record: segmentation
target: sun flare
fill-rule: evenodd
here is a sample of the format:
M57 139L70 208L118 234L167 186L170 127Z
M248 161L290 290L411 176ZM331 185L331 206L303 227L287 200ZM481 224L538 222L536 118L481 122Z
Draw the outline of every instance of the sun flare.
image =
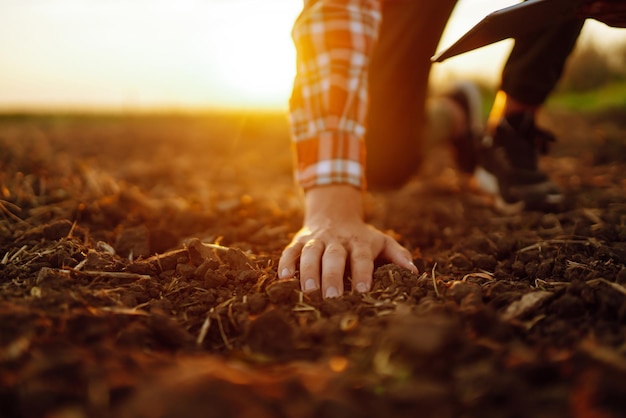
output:
M14 3L0 15L0 41L0 61L3 65L0 81L0 106L19 108L54 107L129 109L144 108L286 108L295 72L295 52L291 37L291 29L303 3L296 0L211 0L207 1L187 0L149 0L97 2L82 0L59 0L54 2L24 1Z
M302 0L111 0L107 1L85 0L21 0L4 2L0 16L0 111L65 109L125 111L163 109L167 110L222 109L286 109L295 74L295 50L291 37L292 26L303 6ZM476 74L485 79L497 79L510 45L501 42L433 66L433 80L446 80ZM489 12L518 0L460 0L455 10L440 47L448 46ZM605 26L592 21L584 27L599 34L603 47L623 38L622 31L613 29L610 39Z
M268 9L267 5L256 5L249 3L250 8L255 10L248 10L236 19L221 24L212 31L215 36L211 60L213 76L221 81L223 89L231 95L225 100L239 103L243 101L253 106L258 105L280 107L285 107L295 73L295 51L290 34L297 11L295 7L274 7Z

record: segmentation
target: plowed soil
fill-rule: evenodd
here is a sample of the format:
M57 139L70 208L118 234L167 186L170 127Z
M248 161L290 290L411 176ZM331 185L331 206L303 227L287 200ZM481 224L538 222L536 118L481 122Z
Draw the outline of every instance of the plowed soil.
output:
M276 280L276 265L282 249L301 223L302 210L299 192L293 183L286 117L282 115L128 116L7 116L0 119L0 417L482 417L618 417L626 415L626 121L623 112L586 115L550 112L542 119L560 138L542 164L568 196L562 210L552 213L501 214L493 210L488 199L473 191L471 180L456 171L445 146L435 146L418 176L399 191L371 195L368 201L367 220L392 234L413 253L420 275L379 261L372 291L364 295L350 293L330 301L300 293L297 280Z

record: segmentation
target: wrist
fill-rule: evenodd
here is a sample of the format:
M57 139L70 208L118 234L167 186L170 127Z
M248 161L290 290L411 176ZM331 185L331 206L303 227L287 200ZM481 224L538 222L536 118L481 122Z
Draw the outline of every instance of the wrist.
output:
M330 219L350 221L359 220L363 220L363 191L358 189L353 186L345 184L333 184L335 185L320 186L309 189L305 192L305 224L311 222L317 222Z

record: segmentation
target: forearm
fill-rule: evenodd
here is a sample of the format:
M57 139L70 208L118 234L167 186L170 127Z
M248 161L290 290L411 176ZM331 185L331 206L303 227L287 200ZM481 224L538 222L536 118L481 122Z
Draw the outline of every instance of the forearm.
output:
M344 273L349 266L353 291L367 292L371 287L375 259L381 257L417 272L411 261L411 254L391 237L364 222L363 209L363 195L365 187L365 151L364 138L368 103L367 84L369 62L378 34L381 17L379 0L311 0L305 2L304 10L294 26L293 37L297 52L297 73L290 102L291 127L296 161L295 168L296 179L305 192L305 210L303 227L297 232L281 256L278 267L279 277L284 279L298 275L304 293L319 290L324 297L335 297L344 293Z
M358 188L365 188L365 149L363 141L367 108L367 69L371 53L376 39L381 18L379 0L314 0L306 2L302 13L294 25L293 37L297 52L297 73L290 102L290 116L295 155L295 178L304 189L333 184L348 184Z

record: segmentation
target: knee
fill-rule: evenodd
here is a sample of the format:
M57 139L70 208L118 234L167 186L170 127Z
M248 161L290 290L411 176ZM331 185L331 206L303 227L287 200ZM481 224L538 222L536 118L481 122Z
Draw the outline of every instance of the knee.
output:
M401 187L413 177L419 169L421 165L422 158L419 156L412 158L406 158L406 155L400 156L369 161L366 170L367 182L369 190L377 190L381 191L397 189Z

